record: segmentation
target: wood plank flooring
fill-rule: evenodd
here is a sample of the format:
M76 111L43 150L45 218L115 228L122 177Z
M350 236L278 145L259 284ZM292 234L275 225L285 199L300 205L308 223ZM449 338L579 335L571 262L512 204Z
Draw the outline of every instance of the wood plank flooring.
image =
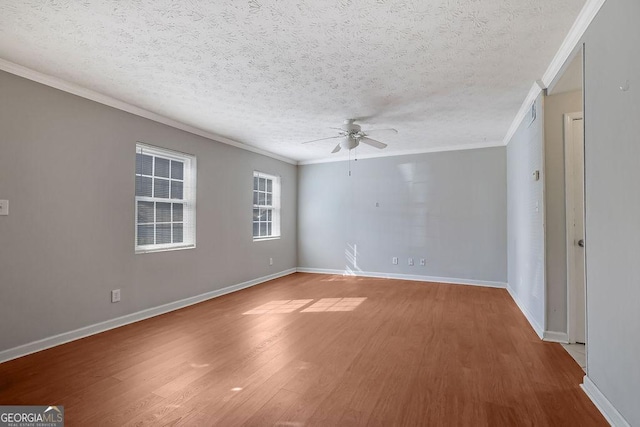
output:
M298 273L242 291L11 361L0 365L0 404L64 405L67 426L137 426L148 425L197 426L493 426L599 426L608 424L579 387L584 373L560 345L540 341L505 290L467 286Z

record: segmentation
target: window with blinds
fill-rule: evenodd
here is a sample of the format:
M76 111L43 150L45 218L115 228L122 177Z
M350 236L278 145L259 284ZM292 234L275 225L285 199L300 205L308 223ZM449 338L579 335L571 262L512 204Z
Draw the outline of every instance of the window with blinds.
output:
M280 237L280 177L265 174L260 172L254 171L253 200L253 236L254 240L260 240Z
M135 253L191 248L195 247L196 160L194 156L138 143L136 147L135 196Z

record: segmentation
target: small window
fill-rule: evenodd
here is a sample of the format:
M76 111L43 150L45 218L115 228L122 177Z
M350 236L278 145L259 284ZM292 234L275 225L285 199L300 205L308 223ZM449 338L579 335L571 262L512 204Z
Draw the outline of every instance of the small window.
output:
M193 156L142 144L136 144L135 196L135 251L139 253L195 247L195 234L196 160Z
M280 237L280 177L269 175L259 172L254 172L253 183L253 236L254 240L260 240Z

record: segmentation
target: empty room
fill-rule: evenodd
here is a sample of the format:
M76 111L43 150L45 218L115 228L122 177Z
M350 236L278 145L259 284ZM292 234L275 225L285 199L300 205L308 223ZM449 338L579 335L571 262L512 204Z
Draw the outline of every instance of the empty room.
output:
M640 426L640 221L640 198L630 190L640 183L640 3L636 0L497 0L371 1L245 0L236 2L83 0L3 0L0 4L0 426L553 426Z

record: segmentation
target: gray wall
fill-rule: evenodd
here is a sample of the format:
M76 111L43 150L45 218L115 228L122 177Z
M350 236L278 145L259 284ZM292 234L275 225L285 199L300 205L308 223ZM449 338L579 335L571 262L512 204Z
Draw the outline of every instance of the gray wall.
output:
M543 159L544 153L544 132L542 98L542 93L536 100L537 119L532 123L525 118L507 146L508 266L508 282L511 293L539 335L544 332L545 313L544 218L544 205L543 192L545 175ZM536 170L540 171L540 180L535 182L533 174Z
M588 376L631 425L640 426L640 370L638 362L640 353L640 229L640 194L637 190L640 179L640 47L640 3L636 0L610 0L605 3L585 34L585 162L586 215L587 329L587 368ZM630 86L627 91L620 90L628 80Z
M545 243L546 259L546 331L567 333L567 258L566 235L565 182L564 149L564 114L582 111L582 91L574 91L545 97L544 102L545 176L545 227L546 239Z
M0 220L0 351L49 336L296 267L296 245L297 167L178 130L5 73L0 71L0 199L10 199L10 214ZM134 165L136 140L197 155L197 249L134 255ZM254 169L282 176L282 239L253 243L252 238L252 173ZM110 304L110 289L122 289L122 302ZM269 266L268 257L274 257L274 266Z
M505 283L506 279L506 202L505 147L351 161L352 176L348 176L348 164L344 162L307 165L299 167L299 266L304 268L346 270L371 273L404 274ZM408 266L408 257L414 257L415 266ZM419 266L419 258L426 258L426 266ZM357 249L356 266L353 261L354 245ZM399 265L391 265L394 256L399 258Z

